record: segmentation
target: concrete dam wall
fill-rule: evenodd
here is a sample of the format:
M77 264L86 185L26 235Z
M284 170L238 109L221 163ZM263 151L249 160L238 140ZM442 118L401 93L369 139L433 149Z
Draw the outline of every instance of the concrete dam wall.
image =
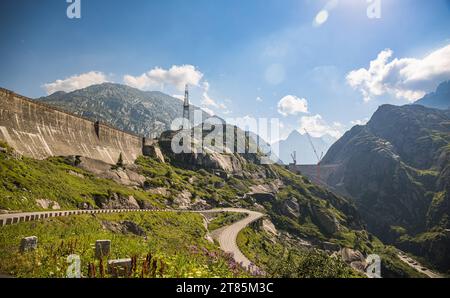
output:
M143 142L145 142L143 138L111 127L107 125L85 119L32 100L5 89L0 88L0 140L5 141L19 153L37 159L44 159L51 156L59 156L78 155L100 160L112 164L116 163L121 152L125 163L133 163L138 156L142 154Z

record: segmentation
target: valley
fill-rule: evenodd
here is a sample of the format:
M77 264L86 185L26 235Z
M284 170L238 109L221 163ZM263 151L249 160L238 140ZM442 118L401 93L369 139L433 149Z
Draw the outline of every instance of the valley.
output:
M145 276L155 254L163 254L155 263L160 272L159 277L191 276L198 277L230 276L301 277L366 277L366 257L373 254L380 255L382 277L437 277L433 272L444 263L433 263L431 270L407 261L393 245L419 256L424 254L414 249L418 233L423 232L425 244L433 232L433 242L442 232L437 227L425 232L425 219L410 231L408 226L398 224L390 229L401 233L399 238L389 238L378 229L379 223L370 218L390 218L382 205L373 205L370 213L363 203L370 197L354 197L364 189L370 191L374 186L348 186L347 181L355 183L367 175L386 174L379 159L352 178L348 174L349 164L363 166L361 161L375 153L398 162L398 157L408 153L409 159L396 165L394 172L404 171L403 179L417 188L403 198L396 196L403 206L408 206L410 198L416 196L417 206L405 208L412 216L394 215L403 221L425 215L427 208L419 197L432 190L435 182L444 185L443 192L436 192L437 198L445 197L445 152L447 113L418 106L392 107L382 106L368 124L369 130L357 125L332 146L321 163L321 180L316 180L314 166L300 166L297 170L277 164L261 164L263 153L233 153L237 142L226 141L227 153L204 151L175 154L170 146L177 132L164 130L156 139L139 140L129 148L120 143L129 144L127 132L110 132L108 127L97 129L97 122L82 122L92 136L86 144L79 142L79 148L89 147L92 142L98 142L110 152L108 158L97 159L97 151L64 151L56 127L42 120L33 138L46 139L49 149L60 152L57 156L40 155L16 145L17 127L22 135L29 134L30 125L21 125L9 130L7 139L15 146L1 142L0 161L2 184L0 190L0 219L6 235L17 234L8 241L5 237L0 243L0 259L17 258L30 275L6 262L0 272L11 276L38 276L45 273L31 269L30 258L54 258L47 270L57 276L64 274L67 266L60 265L63 257L79 252L88 268L83 267L84 277L108 276L101 261L95 259L87 242L107 237L118 240L121 253L115 253L116 258L130 258L133 262L133 277ZM432 152L441 155L440 165L444 170L432 166L437 159L429 161L430 150L424 148L418 155L403 146L404 153L396 152L390 143L371 136L380 129L376 119L381 118L380 123L388 124L383 113L402 113L404 109L409 112L391 118L420 124L417 119L428 117L427 125L433 133L431 140ZM17 251L19 239L36 234L45 248L72 243L60 256L39 250L24 255ZM82 91L97 99L93 92L103 94L102 105L117 93L125 98L135 90L112 84L104 84L70 94L82 98ZM83 244L73 244L74 236L58 230L67 228L69 222L76 231L89 235ZM167 235L153 234L153 220L172 223L163 229ZM68 131L80 123L75 116L63 111ZM170 237L175 232L182 239L191 239L178 250L165 249L180 241ZM194 262L182 263L192 253L201 255ZM361 154L352 142L361 146L375 146ZM61 234L61 243L41 229L45 226L46 232ZM188 230L179 229L185 220L192 221ZM47 119L53 119L51 107L45 105ZM443 216L442 211L435 210L427 216ZM429 131L422 129L421 144L429 145L422 136ZM347 142L355 133L361 140ZM129 248L122 247L128 240L135 244ZM238 131L234 126L224 125L223 130L230 129ZM420 185L410 182L411 177L418 179ZM242 133L247 143L251 144L251 138ZM131 148L132 155L116 149L125 150ZM144 264L142 268L135 264L137 259ZM393 124L388 130L405 125ZM129 224L138 235L128 231ZM143 152L135 158L131 158L139 150ZM104 132L114 137L105 139ZM389 210L400 212L402 207ZM36 105L36 116L41 107ZM41 145L34 143L38 151ZM156 271L149 276L157 277ZM434 222L443 222L437 217ZM56 230L48 228L54 224Z

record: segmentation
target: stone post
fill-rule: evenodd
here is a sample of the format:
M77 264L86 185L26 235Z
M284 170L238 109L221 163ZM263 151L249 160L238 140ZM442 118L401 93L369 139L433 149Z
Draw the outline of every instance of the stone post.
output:
M111 246L111 240L97 240L95 246L95 257L97 258L101 258L110 254Z
M32 251L36 249L37 249L38 239L36 236L29 236L31 237L26 237L21 240L20 248L20 252L24 253L25 252Z

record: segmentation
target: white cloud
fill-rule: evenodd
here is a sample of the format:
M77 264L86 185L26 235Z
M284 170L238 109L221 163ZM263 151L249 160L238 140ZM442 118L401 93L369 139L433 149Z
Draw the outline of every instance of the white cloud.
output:
M262 102L263 101L261 97L257 96L259 97L256 97L256 101L258 102Z
M296 115L300 113L308 113L308 103L306 99L304 98L299 98L295 96L291 95L287 95L280 100L278 104L278 111L281 115L285 116L292 115Z
M336 122L329 124L323 119L321 115L318 114L313 116L305 116L301 117L300 122L300 127L299 131L303 133L306 129L312 136L317 137L321 137L327 134L337 139L342 136L342 131L344 130L344 126L340 123Z
M207 107L209 106L210 107L219 108L217 109L225 110L226 108L225 104L221 103L218 103L213 99L209 96L209 90L210 86L208 82L206 81L204 81L202 85L203 85L202 101L201 104Z
M391 94L400 99L405 99L411 102L419 99L427 93L433 91L441 82L450 79L450 44L429 54L422 59L410 58L391 59L393 55L393 51L389 49L384 50L380 52L375 60L371 61L368 69L363 68L351 71L347 76L347 81L349 85L355 89L359 89L363 95L365 101L369 101L374 97L386 94Z
M147 72L139 76L126 75L122 78L125 84L142 90L152 90L157 89L164 90L164 86L172 86L180 91L184 90L186 84L193 86L198 86L204 74L198 70L194 65L182 65L180 66L174 65L168 70L158 67L154 68Z
M92 85L108 82L106 75L104 73L95 71L90 71L92 72L84 73L79 75L75 75L65 79L61 80L57 80L51 83L44 84L44 88L48 94L52 94L58 91L72 92L72 91L80 89L85 88Z

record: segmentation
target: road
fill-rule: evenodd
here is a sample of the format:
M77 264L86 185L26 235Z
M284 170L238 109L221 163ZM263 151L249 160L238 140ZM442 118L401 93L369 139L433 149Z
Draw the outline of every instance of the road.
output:
M245 218L228 226L224 227L212 232L212 237L218 241L221 249L226 252L233 254L235 261L242 264L247 269L251 263L245 255L239 249L236 241L239 233L242 230L250 224L263 217L264 214L255 211L251 211L246 209L234 208L224 208L222 209L218 209L208 210L206 213L211 212L226 212L245 213L249 215ZM202 213L205 213L203 210Z
M15 224L21 222L25 222L48 218L85 214L112 213L135 212L184 212L207 213L228 212L245 213L249 215L241 220L230 225L214 231L213 236L219 243L221 249L226 252L232 253L236 262L241 263L247 269L251 262L247 259L239 249L236 240L239 232L253 222L264 216L264 214L246 209L236 208L221 208L217 209L198 211L163 209L158 210L142 209L124 209L82 210L60 211L61 210L38 212L26 212L6 214L0 214L0 226Z
M406 255L405 253L400 251L398 254L399 259L419 272L431 278L442 278L442 276L436 273L435 273L423 266L415 260Z

